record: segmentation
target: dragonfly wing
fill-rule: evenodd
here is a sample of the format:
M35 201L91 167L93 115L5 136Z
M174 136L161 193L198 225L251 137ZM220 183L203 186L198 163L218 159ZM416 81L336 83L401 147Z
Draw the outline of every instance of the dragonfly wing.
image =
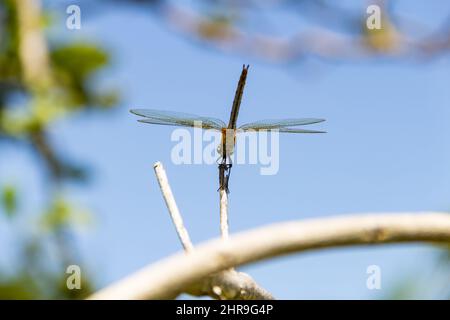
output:
M189 127L196 127L204 129L211 129L218 130L220 131L222 127L217 124L218 123L212 122L211 123L211 119L207 119L199 118L194 120L172 121L162 121L154 119L146 118L142 119L138 119L137 121L139 122L151 124L162 125L174 126Z
M170 123L162 122L157 120L149 119L139 119L136 121L143 123L154 124L161 125L178 126L185 126L187 125L176 123Z
M326 131L309 130L305 129L287 128L276 128L270 127L272 128L262 128L252 129L254 128L246 129L241 129L242 131L247 132L251 132L270 131L276 131L286 133L326 133Z
M281 128L295 126L308 125L318 123L325 121L324 119L310 118L294 118L290 119L276 119L262 120L242 125L239 129L248 130L259 130L264 129L264 130Z
M163 110L141 109L131 109L130 112L137 115L146 118L138 120L138 121L146 123L162 125L167 125L182 126L193 127L197 126L206 129L215 129L219 130L222 128L226 127L225 123L219 119L208 117L204 117L192 114L168 111Z
M292 133L326 133L326 131L307 130L303 129L287 128L286 128L282 128L278 129L275 130L278 130L279 132Z

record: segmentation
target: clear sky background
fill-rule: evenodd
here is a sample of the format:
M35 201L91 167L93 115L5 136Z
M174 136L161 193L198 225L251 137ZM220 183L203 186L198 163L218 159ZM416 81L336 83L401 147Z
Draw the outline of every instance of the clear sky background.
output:
M127 110L138 107L173 110L227 119L243 62L251 65L238 122L243 123L266 118L303 117L323 117L328 121L316 127L329 131L324 135L280 135L280 170L276 176L261 176L258 165L238 165L234 167L230 185L230 228L233 233L276 222L334 216L356 213L448 210L450 206L450 127L448 121L450 114L450 61L448 55L425 63L410 61L325 62L312 59L305 65L275 65L245 56L227 55L189 41L166 28L150 13L125 7L109 8L91 15L87 12L80 31L67 31L63 20L53 32L59 37L88 39L102 43L113 54L113 66L97 78L101 84L117 86L122 95L121 106L109 114L89 114L58 123L52 129L51 134L59 149L74 158L89 163L93 174L92 183L86 186L68 185L66 190L70 197L94 212L94 223L76 232L77 244L100 288L148 264L180 250L180 246L153 173L153 162L160 161L164 164L177 202L193 241L197 243L219 236L219 203L216 165L174 165L170 160L172 128L140 124ZM408 244L328 250L274 259L242 268L278 298L382 298L405 279L418 280L422 298L432 297L434 292L430 289L437 251L429 246ZM1 178L18 181L21 190L30 195L24 210L30 212L45 201L39 191L44 182L30 153L5 147L0 158ZM436 26L450 9L450 3L443 1L403 1L399 7L406 16L421 19L428 27ZM366 288L366 267L376 264L382 268L382 289L371 291ZM290 16L276 12L270 17L282 34L292 29ZM4 222L0 222L1 251L8 252L8 238Z

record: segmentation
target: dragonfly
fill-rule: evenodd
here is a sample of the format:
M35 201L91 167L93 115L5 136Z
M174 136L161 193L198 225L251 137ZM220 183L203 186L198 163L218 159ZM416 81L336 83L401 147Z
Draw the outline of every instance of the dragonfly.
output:
M308 134L325 133L325 131L321 131L298 128L300 126L315 124L325 121L325 119L313 118L294 118L261 120L245 124L237 127L237 120L241 103L246 80L249 66L244 64L239 80L232 106L228 125L220 119L212 117L208 117L192 114L161 110L145 109L132 109L130 112L141 117L138 121L144 123L159 125L163 125L187 127L195 127L207 130L214 130L221 133L221 141L217 149L221 160L219 164L220 176L220 189L228 191L228 182L232 165L231 158L236 142L236 135L240 132L250 132L271 131L275 130L285 133L303 133Z

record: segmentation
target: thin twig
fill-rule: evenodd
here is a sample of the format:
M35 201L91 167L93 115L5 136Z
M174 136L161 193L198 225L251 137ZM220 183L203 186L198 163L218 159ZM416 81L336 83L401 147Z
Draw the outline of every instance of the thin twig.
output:
M230 168L227 164L221 163L218 168L219 168L219 186L220 208L220 223L221 235L223 239L227 239L229 235L228 214L228 184L229 172Z
M450 243L450 214L429 212L420 214L386 214L358 215L289 222L265 227L231 236L227 241L222 240L214 240L198 246L191 254L177 254L159 261L92 295L90 299L163 299L172 298L181 292L185 292L196 283L207 276L232 267L291 253L323 248L356 245L369 244L417 242L429 242L445 244Z
M217 273L213 275L207 276L200 280L190 288L186 292L192 295L201 296L207 295L214 298L221 299L273 299L273 297L268 291L261 287L247 274L233 270L226 271ZM192 252L194 248L189 236L188 232L184 226L182 218L177 206L166 174L163 165L158 161L154 166L155 173L168 209L172 220L175 226L176 231L183 246L186 252ZM175 292L171 298L175 298L181 292ZM228 228L224 234L228 235Z
M220 221L221 235L223 239L227 239L229 236L228 212L228 195L226 190L222 188L219 189L220 201Z
M183 220L180 213L172 192L171 188L169 184L167 176L163 166L159 161L154 164L154 170L163 196L170 215L173 222L175 226L176 231L181 242L185 250L189 252L193 250L193 245L191 241L188 233L184 225Z

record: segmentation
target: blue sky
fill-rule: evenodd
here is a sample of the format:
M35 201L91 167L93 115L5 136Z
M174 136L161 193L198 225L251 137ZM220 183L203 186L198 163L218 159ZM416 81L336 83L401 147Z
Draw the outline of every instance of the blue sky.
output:
M213 165L173 165L169 157L174 143L170 141L171 128L139 124L127 110L137 107L173 110L217 117L227 120L242 63L251 64L239 119L241 123L267 118L302 117L322 117L328 120L319 127L328 131L326 135L280 135L280 170L276 176L261 176L257 165L234 166L230 184L230 230L236 232L276 222L357 213L444 210L450 208L450 154L449 143L450 62L447 56L425 63L376 61L332 64L316 61L307 67L292 70L248 57L222 54L193 43L168 30L150 14L123 8L119 10L109 10L85 20L79 33L62 29L60 36L68 39L87 38L104 44L113 54L115 64L98 78L103 84L119 87L123 99L120 107L108 115L99 114L80 116L58 123L50 130L57 147L70 156L90 164L94 174L92 183L87 186L67 186L65 190L73 200L95 212L95 224L77 232L78 245L100 287L119 279L140 268L181 249L153 173L153 163L160 160L164 164L177 202L193 241L197 243L219 235L219 200L217 190L217 167ZM411 244L329 250L280 258L242 268L279 298L375 298L385 296L401 279L415 277L423 286L432 271L436 250L428 246ZM5 147L2 151L0 179L17 181L30 197L25 210L30 212L43 201L39 191L42 182L35 163L28 153ZM448 4L438 0L442 8L415 4L411 7L403 6L405 14L422 18L430 25L437 22L432 18L450 9ZM382 290L372 292L366 288L366 267L373 264L380 265L382 273ZM290 28L285 21L279 28ZM5 230L5 224L0 221L0 230Z

